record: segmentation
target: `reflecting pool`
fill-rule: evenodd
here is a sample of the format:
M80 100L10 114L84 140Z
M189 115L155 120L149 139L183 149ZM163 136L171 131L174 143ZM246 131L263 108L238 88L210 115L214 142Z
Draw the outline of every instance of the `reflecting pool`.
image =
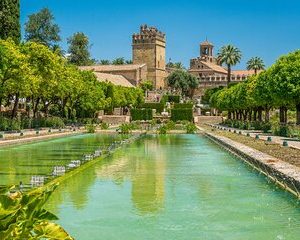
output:
M80 135L72 136L40 142L33 143L11 147L0 148L0 185L8 185L19 184L20 180L24 183L29 183L32 175L47 175L51 174L54 166L65 165L71 161L81 159L82 155L93 152L98 148L107 146L119 136L116 135L84 134Z
M59 223L77 239L91 240L95 239L171 239L231 239L299 239L300 233L300 205L291 195L278 188L243 163L205 138L197 135L180 135L154 136L150 135L142 138L130 145L125 146L110 157L100 162L62 184L54 194L47 207L60 217Z

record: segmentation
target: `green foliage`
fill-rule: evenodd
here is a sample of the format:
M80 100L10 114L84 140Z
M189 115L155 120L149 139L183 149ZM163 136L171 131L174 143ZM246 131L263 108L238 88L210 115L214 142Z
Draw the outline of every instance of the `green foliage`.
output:
M241 59L241 51L237 48L231 45L225 45L227 46L223 46L218 53L218 59L221 64L225 64L227 66L228 72L227 80L229 86L229 84L231 80L231 67L239 63Z
M96 129L96 126L94 124L90 123L85 126L88 133L95 133Z
M125 60L124 57L121 57L114 59L112 62L113 65L124 65L125 64Z
M132 125L127 123L124 123L120 126L119 131L120 129L120 134L122 134L126 135L131 133L133 129L132 130Z
M21 38L20 21L20 0L1 0L0 3L0 39L6 39L10 38L14 40L16 42L14 43L19 43Z
M164 125L162 125L157 129L157 133L163 135L167 134L168 130L169 130L166 125L162 124Z
M291 135L291 131L289 126L288 125L276 124L274 124L272 130L274 135L285 137L289 137Z
M254 70L255 72L256 75L257 73L257 71L262 70L266 67L265 66L263 60L259 57L254 57L250 59L247 63L247 69L250 70Z
M165 124L165 127L168 129L166 130L171 130L175 129L176 123L171 120L169 121Z
M148 108L142 109L131 109L131 115L132 121L141 120L152 120L153 118L152 109Z
M192 97L193 96L194 88L195 90L198 86L198 79L193 75L187 72L181 70L177 70L173 72L167 77L167 79L168 85L173 88L179 91L181 91L182 95L188 96Z
M62 227L55 223L50 222L58 220L58 219L55 215L43 208L45 204L57 186L55 185L44 190L38 189L29 193L25 194L14 190L13 187L11 189L2 187L0 193L0 214L1 218L0 227L0 239L6 240L12 239L16 240L31 239L62 239L69 240L73 239ZM16 191L14 193L8 193L12 190Z
M176 63L170 62L166 64L167 69L168 68L172 68L175 69L184 70L185 69L184 65L180 62L174 62Z
M197 132L197 128L195 124L191 123L187 123L189 124L185 125L187 135L188 134L195 134Z
M140 105L139 104L139 108L145 108L149 109L153 110L151 109L156 109L156 112L159 113L163 112L164 108L164 105L161 103L144 103Z
M144 92L148 91L152 91L154 87L153 84L154 83L150 80L147 80L140 83L140 88L143 89Z
M175 109L186 109L191 108L192 109L193 108L193 104L191 103L175 103L174 106Z
M185 120L192 122L193 120L193 110L191 109L185 109L181 108L179 109L172 109L171 112L171 120L175 122Z
M25 25L25 37L27 41L31 41L41 43L45 45L50 47L51 46L53 47L55 44L61 40L59 34L60 30L58 25L54 23L54 17L50 11L49 9L45 8L39 12L35 14L30 15L28 21Z
M70 63L74 64L78 66L86 66L91 64L90 54L89 49L90 46L88 37L83 33L82 32L78 32L74 34L68 39L69 48L68 51L69 55L70 53L69 59Z
M177 105L180 101L180 98L182 98L178 95L168 95L167 98L167 102L173 103L177 103Z
M109 124L104 122L102 122L100 126L102 130L107 130L109 128Z

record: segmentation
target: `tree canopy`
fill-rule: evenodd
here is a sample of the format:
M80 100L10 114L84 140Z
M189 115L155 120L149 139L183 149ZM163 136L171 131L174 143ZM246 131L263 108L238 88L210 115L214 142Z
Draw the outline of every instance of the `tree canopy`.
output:
M46 8L45 8L40 11L40 12L30 15L28 20L25 25L25 37L27 41L31 41L40 43L45 45L49 47L52 47L56 45L61 39L59 35L60 30L58 25L54 23L54 17L50 10Z
M218 60L221 64L225 64L227 66L227 70L228 72L227 77L228 85L230 84L231 80L231 69L232 67L240 62L242 56L241 51L237 48L231 45L224 45L217 54Z
M83 33L82 32L78 32L71 36L68 40L69 47L68 52L70 54L69 59L70 63L74 64L78 66L83 66L90 65L92 62L90 58L90 54L89 50L90 46L88 37Z
M20 42L21 37L20 26L20 1L18 0L1 0L0 3L0 39L4 39L12 38L15 42L16 43Z

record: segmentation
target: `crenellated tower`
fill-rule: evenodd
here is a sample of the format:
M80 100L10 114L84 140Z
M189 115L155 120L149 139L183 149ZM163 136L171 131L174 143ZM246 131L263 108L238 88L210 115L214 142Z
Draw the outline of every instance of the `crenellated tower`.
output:
M165 34L160 31L154 27L149 27L146 25L142 25L140 28L140 33L136 34L133 34L132 39L132 54L133 64L141 64L146 63L148 71L147 78L148 80L152 80L154 85L156 89L164 88L165 84L164 85L166 74L166 60L165 62L166 54L166 39Z

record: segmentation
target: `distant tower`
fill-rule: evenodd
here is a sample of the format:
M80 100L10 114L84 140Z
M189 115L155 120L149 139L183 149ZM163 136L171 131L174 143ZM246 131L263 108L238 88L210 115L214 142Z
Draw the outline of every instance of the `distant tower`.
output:
M214 48L213 44L209 42L207 40L205 41L204 42L200 44L200 56L202 60L206 60L208 62L214 62L213 49Z
M165 55L166 41L165 34L159 31L154 27L149 27L146 25L141 25L139 34L133 34L132 39L132 44L133 64L141 64L146 63L148 71L147 76L148 80L153 81L154 87L157 89L165 87L164 81L166 76L166 66Z

